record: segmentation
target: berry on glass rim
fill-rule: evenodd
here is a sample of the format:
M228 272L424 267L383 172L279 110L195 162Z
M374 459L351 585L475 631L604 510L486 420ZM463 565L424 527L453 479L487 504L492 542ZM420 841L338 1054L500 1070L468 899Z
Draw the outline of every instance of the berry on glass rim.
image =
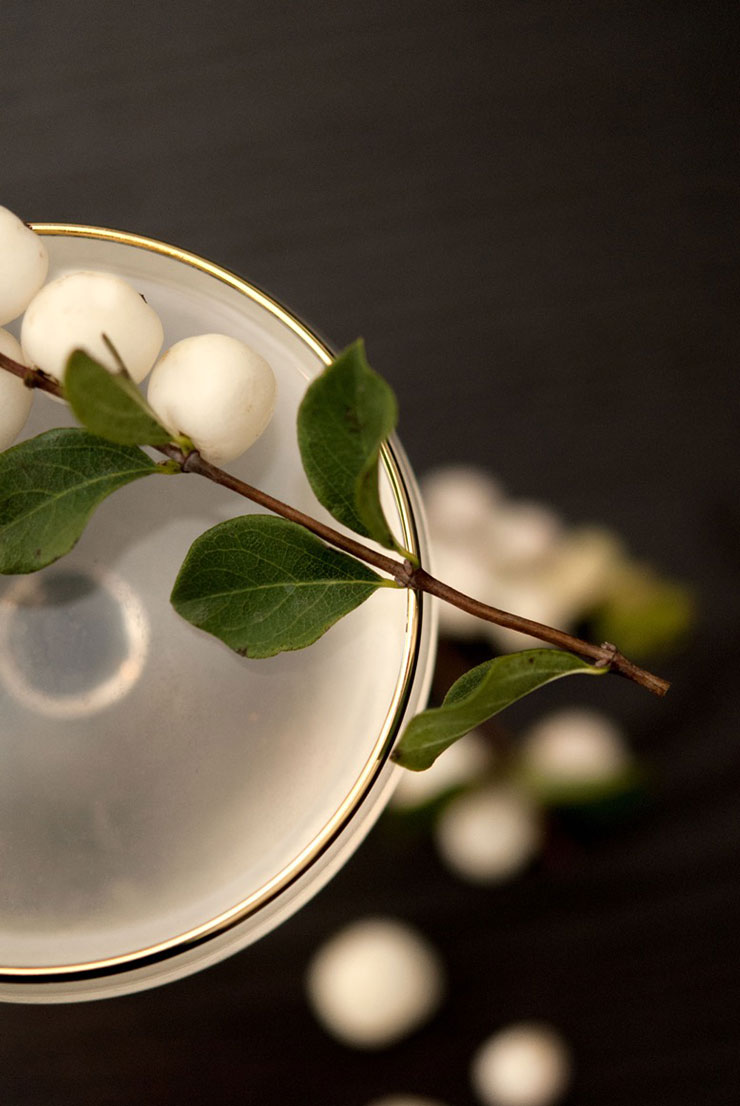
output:
M22 379L0 371L0 452L10 446L22 429L30 412L33 396L32 390L24 385ZM18 362L22 361L21 349L16 339L6 330L0 328L0 352Z
M49 261L46 248L41 238L7 208L0 206L0 326L21 315L46 279Z
M206 334L184 339L167 350L156 365L149 381L147 397L149 404L166 427L175 434L187 435L206 461L218 464L234 460L249 448L266 429L274 409L276 390L275 376L268 362L238 339L219 334Z
M75 349L81 348L111 371L118 371L120 365L110 348L112 344L134 382L140 383L150 370L161 348L163 337L162 323L156 313L133 287L120 277L106 272L78 271L65 274L45 285L32 299L26 310L21 329L21 344L27 362L62 382L68 358Z

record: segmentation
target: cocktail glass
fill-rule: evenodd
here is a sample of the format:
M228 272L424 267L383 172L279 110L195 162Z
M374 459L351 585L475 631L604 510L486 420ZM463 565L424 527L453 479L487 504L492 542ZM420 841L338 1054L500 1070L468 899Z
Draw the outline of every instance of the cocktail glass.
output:
M388 756L406 718L424 706L431 676L435 640L433 611L414 594L383 588L307 650L258 661L245 660L178 618L167 601L178 568L193 538L218 521L258 509L194 475L138 481L103 502L71 555L35 575L0 578L0 1000L59 1003L129 993L184 976L222 959L268 933L309 899L351 855L383 809L400 770ZM39 223L51 256L50 278L75 269L112 270L131 282L161 315L166 345L192 334L221 331L242 339L268 359L277 375L279 395L275 418L265 435L231 470L278 497L323 518L300 466L295 433L296 411L307 383L332 358L326 343L275 300L238 277L195 255L140 236L97 228ZM385 509L403 544L426 561L427 547L416 483L396 440L383 449L381 489ZM73 422L66 407L38 394L26 436Z

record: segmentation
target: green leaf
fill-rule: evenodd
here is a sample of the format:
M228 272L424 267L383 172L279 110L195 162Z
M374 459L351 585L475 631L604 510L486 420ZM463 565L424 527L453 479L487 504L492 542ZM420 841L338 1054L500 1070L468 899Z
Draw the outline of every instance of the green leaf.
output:
M0 454L0 574L25 574L42 568L67 553L76 544L93 512L103 499L119 488L142 477L168 470L157 465L139 449L113 444L78 428L54 429L21 443Z
M563 676L578 674L603 676L609 669L596 667L568 653L549 649L533 649L495 658L468 671L453 684L440 707L423 711L409 722L391 758L406 768L419 771L430 767L438 755L456 740L478 725L536 689Z
M380 447L396 427L398 413L396 399L390 387L367 363L362 341L358 340L337 357L308 388L298 413L298 440L304 468L316 497L333 517L357 533L370 538L389 548L398 548L384 515L380 501L378 476Z
M222 522L203 534L192 544L177 578L170 600L179 614L194 625L218 637L236 652L253 658L270 657L282 651L300 649L313 643L338 620L366 600L378 587L390 585L362 563L329 547L298 524L270 516L250 515Z
M161 424L131 377L124 371L112 373L82 350L75 350L69 358L64 378L64 395L78 420L91 432L112 442L127 445L163 445L172 441L175 436Z

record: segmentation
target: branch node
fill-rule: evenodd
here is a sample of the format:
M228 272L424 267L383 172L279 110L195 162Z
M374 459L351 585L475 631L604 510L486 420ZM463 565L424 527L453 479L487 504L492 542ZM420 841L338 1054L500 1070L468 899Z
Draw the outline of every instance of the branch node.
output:
M198 464L201 460L201 456L197 448L185 453L181 449L180 452L182 458L181 465L183 473L199 472Z
M414 580L417 569L410 560L406 559L400 563L396 562L394 574L394 579L402 586L407 588L414 586Z
M596 666L599 667L611 668L617 661L620 656L620 652L614 644L607 642L602 642L600 646L600 655L595 660Z

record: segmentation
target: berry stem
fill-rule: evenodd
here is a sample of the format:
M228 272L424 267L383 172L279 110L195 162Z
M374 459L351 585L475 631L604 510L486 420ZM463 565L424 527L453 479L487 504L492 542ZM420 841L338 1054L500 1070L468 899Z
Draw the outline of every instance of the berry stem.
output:
M385 572L400 586L427 593L479 618L526 634L594 661L598 667L607 667L659 696L665 695L670 685L667 681L641 668L630 661L613 645L607 643L597 646L560 630L490 606L463 593L438 580L408 558L402 561L382 553L285 503L206 461L196 450L188 451L174 443L156 448L178 465L183 473L194 473L234 492L286 519L302 526L331 545ZM65 394L59 383L40 371L21 364L0 352L0 368L20 377L28 387L34 387L63 399Z

